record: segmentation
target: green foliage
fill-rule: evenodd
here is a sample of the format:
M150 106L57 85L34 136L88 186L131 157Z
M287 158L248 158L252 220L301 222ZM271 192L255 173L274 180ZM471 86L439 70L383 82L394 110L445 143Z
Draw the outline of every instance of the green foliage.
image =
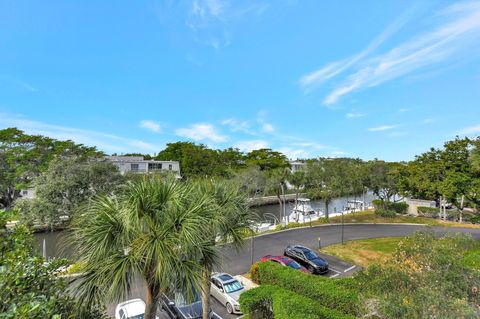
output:
M55 158L72 156L83 157L94 157L102 155L93 147L87 147L81 144L75 144L72 140L62 141L39 135L29 135L16 128L7 128L0 131L0 205L9 208L17 196L21 188L25 188L30 186L34 178L47 169L50 162Z
M421 216L427 217L431 217L433 218L438 217L440 211L439 208L434 207L418 206L417 209L418 215Z
M265 285L250 290L243 293L240 297L241 308L244 313L248 314L250 318L274 319L353 319L354 316L344 314L340 312L330 309L319 304L318 302L289 290L277 286Z
M258 166L262 171L280 168L286 168L291 167L286 156L279 152L274 151L270 149L257 149L259 150L254 150L250 152L246 155L246 161L247 165L252 166Z
M259 264L259 275L261 284L275 285L294 292L317 301L323 306L328 308L335 309L344 313L354 314L358 313L359 298L356 292L346 288L339 283L342 279L333 279L309 275L290 268L269 262Z
M409 205L407 203L403 202L394 202L386 201L378 199L376 199L372 201L372 203L375 209L379 211L382 210L384 211L387 210L395 212L395 213L403 215L407 213ZM391 217L393 216L389 216L387 217Z
M7 230L4 226L4 216L0 216L1 223L0 232L0 301L0 318L4 319L11 318L27 319L36 318L59 318L73 319L106 318L102 313L102 306L88 307L77 302L67 294L67 282L57 276L58 268L67 264L67 260L54 260L46 263L44 259L35 254L33 246L33 237L25 226L18 226L12 230Z
M375 215L382 217L391 218L395 218L396 216L396 212L394 210L376 209L375 211Z
M478 214L474 215L474 216L470 218L470 222L474 224L480 224L480 214Z
M383 264L370 265L365 271L358 273L355 279L358 289L362 292L364 300L375 300L374 304L370 304L370 312L376 312L380 318L473 318L477 316L475 308L480 302L480 296L474 292L478 290L480 282L480 273L467 267L462 263L462 259L466 252L474 246L474 242L471 237L459 234L455 235L448 234L438 239L433 232L419 232L402 240L392 258Z
M36 194L35 199L25 199L17 202L16 207L20 213L20 219L27 224L39 223L53 226L61 221L61 216L72 217L77 209L82 205L95 196L103 194L110 193L120 185L122 178L116 166L110 162L95 160L88 161L82 158L71 158L55 159L50 162L47 169L34 179Z

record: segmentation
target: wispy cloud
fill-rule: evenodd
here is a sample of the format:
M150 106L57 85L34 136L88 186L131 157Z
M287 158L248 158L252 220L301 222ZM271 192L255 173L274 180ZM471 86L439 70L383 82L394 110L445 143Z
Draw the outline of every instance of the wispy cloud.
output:
M30 92L37 92L40 90L29 83L25 82L26 81L17 80L13 80L17 85Z
M269 147L269 143L267 141L263 140L248 140L244 141L240 141L235 144L235 147L244 152L249 152L253 150L267 148Z
M461 129L457 132L457 135L476 135L480 134L480 124L478 125L472 126Z
M398 112L403 113L410 111L410 109L408 108L400 108L398 111Z
M346 112L346 116L349 120L350 119L356 118L363 117L367 114L364 113L350 112L348 112L347 114Z
M158 123L154 121L150 120L142 120L139 125L140 128L143 128L151 131L156 133L160 133L161 131L161 125Z
M302 149L298 149L287 147L281 147L277 150L288 157L287 158L294 160L297 159L305 159L310 157L310 153L308 150Z
M256 135L256 134L251 128L250 122L249 121L234 119L236 118L229 118L222 121L221 120L221 125L229 127L229 129L233 132L240 132L251 135Z
M324 67L332 70L325 73L329 76L323 75L317 78L308 75L300 81L304 88L309 88L314 84L331 78L354 64L358 65L356 69L345 77L342 83L334 88L323 100L323 104L328 106L337 103L340 98L350 93L378 85L432 65L438 65L457 54L479 44L480 32L480 1L454 4L438 12L434 19L443 21L430 31L417 34L408 40L384 53L368 58L371 52L379 46L375 43L382 43L393 31L383 32L381 36L358 55L353 58L354 63L349 62L333 62ZM331 67L336 64L341 66ZM393 30L399 29L394 27Z
M258 1L246 2L234 2L223 0L193 0L190 5L188 15L185 23L192 32L196 41L210 46L216 49L219 49L230 44L231 36L229 25L232 24L248 15L261 16L268 8L270 4Z
M141 140L126 138L117 135L96 131L81 129L70 127L56 125L28 119L7 114L0 114L0 126L7 127L16 127L30 134L35 134L47 136L62 140L70 140L90 146L96 146L100 149L106 152L115 152L119 153L134 152L157 152L162 148L158 145L155 145Z
M212 124L204 123L198 123L194 124L187 128L180 128L174 131L178 136L185 137L197 141L201 141L206 140L214 142L223 142L227 140L227 137L218 133L216 129Z
M391 24L384 29L381 34L374 39L366 48L357 54L349 58L338 61L334 61L319 69L301 77L299 81L301 87L307 92L311 91L314 88L328 80L338 75L356 64L375 50L403 26L410 18L415 8L413 7L407 11Z
M383 125L381 126L369 128L368 127L368 131L375 132L380 131L384 131L393 129L394 128L398 126L396 125Z

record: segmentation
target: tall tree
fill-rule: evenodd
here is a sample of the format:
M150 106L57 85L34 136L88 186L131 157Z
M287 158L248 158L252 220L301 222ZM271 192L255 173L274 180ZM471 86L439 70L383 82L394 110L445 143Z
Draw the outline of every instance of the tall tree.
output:
M260 167L261 170L270 170L280 168L286 168L290 167L287 157L283 154L266 148L264 149L260 149L249 152L246 156L246 161L247 165L252 165Z
M246 237L250 235L249 231L253 217L248 208L247 202L247 198L234 183L228 181L202 180L200 184L201 193L210 198L213 205L210 210L200 211L207 214L208 223L202 226L203 240L197 244L202 247L199 261L203 269L202 274L202 289L203 319L209 319L211 278L212 273L214 266L219 264L220 259L218 249L218 243L228 243L235 249L240 249L242 246ZM234 305L229 304L226 309L233 312Z
M48 165L53 159L58 157L79 156L84 157L101 156L102 154L93 147L88 147L81 144L77 144L70 140L62 141L39 135L29 135L16 128L7 128L0 131L0 205L9 208L18 195L21 188L29 187L36 176L47 169Z
M273 170L270 170L267 176L267 183L266 188L267 192L271 192L275 194L279 203L280 215L280 219L282 223L284 218L286 224L286 208L285 193L286 185L288 178L291 173L289 169L285 168L277 168Z
M193 297L193 288L198 287L201 279L202 267L192 256L200 256L202 251L198 244L203 242L204 238L202 225L209 225L208 212L211 208L211 202L208 197L189 186L174 179L164 179L157 176L146 176L140 181L130 182L121 196L103 196L96 199L86 206L79 215L72 234L72 244L76 247L80 261L85 264L85 271L79 279L77 291L81 299L87 304L108 300L124 299L130 291L134 276L138 275L142 277L146 285L146 319L155 319L160 293L173 289L180 289L186 292L188 296Z
M88 160L78 157L72 157L68 158L60 158L52 160L49 164L47 169L34 179L33 185L36 191L34 199L24 199L17 202L16 206L20 211L20 216L23 221L27 223L38 222L45 223L51 226L60 220L61 216L73 216L77 208L87 201L95 196L111 192L119 186L123 179L116 166L110 162L96 159L92 160Z

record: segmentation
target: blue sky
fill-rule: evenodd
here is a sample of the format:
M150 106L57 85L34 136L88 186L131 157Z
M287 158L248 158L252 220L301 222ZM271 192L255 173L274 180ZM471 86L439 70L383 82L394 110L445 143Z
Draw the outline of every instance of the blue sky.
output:
M473 137L480 134L480 1L459 2L437 1L296 1L292 0L256 1L201 0L185 1L41 1L1 0L0 5L0 128L15 126L30 132L97 146L108 153L142 152L156 154L169 142L188 140L219 148L233 146L245 151L266 146L281 151L291 157L348 156L366 159L406 160L457 135Z

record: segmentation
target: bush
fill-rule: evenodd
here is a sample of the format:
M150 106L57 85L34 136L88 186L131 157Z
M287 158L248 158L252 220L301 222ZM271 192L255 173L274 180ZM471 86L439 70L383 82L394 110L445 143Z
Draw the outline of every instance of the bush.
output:
M250 278L254 283L259 284L260 284L259 266L260 262L255 262L251 267L249 271L250 277Z
M403 202L390 202L379 200L377 199L372 201L373 207L374 205L375 210L390 210L394 211L398 214L402 214L402 215L407 213L409 205L407 203Z
M395 211L397 214L401 214L403 215L407 213L409 205L407 203L403 202L391 202L387 204L388 209L391 210Z
M417 207L418 216L437 218L439 214L439 208L422 206Z
M470 222L473 224L480 224L480 214L476 214L478 215L475 215L470 218Z
M315 301L311 299L288 290L279 287L267 285L262 286L245 292L240 296L240 303L242 311L250 316L250 318L274 319L353 319L353 316L344 314L334 310L326 308Z
M375 212L376 215L379 216L388 218L392 218L396 217L396 212L394 210L376 209Z
M271 262L259 263L259 276L262 284L275 285L294 292L317 301L323 306L343 312L343 313L354 314L358 313L359 298L357 294L354 290L348 288L341 283L341 279L334 279L314 276L306 274L290 268L281 266Z

